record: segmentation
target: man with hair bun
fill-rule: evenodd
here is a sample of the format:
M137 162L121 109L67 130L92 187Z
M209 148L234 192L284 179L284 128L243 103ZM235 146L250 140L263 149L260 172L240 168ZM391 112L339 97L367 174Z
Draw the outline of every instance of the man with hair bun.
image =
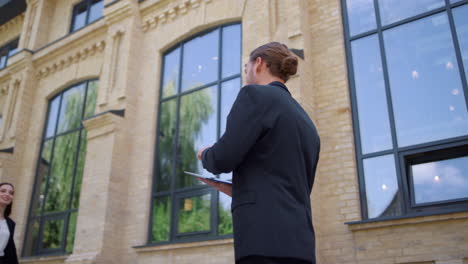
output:
M289 50L286 45L276 42L272 42L261 46L252 51L245 69L246 84L239 93L228 116L225 133L213 146L200 150L198 156L207 170L214 174L233 172L233 185L199 179L232 197L231 209L233 218L235 258L237 264L289 263L304 264L315 264L315 236L312 222L310 198L319 156L320 140L316 129L312 121L304 110L292 96L285 85L289 78L297 72L298 60Z

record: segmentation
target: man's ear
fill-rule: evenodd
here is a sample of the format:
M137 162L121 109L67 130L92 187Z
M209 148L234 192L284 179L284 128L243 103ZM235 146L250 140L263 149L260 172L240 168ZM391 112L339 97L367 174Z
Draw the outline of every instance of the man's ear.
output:
M261 57L257 57L255 61L254 69L256 73L262 72L261 71L262 64L264 64L264 60Z

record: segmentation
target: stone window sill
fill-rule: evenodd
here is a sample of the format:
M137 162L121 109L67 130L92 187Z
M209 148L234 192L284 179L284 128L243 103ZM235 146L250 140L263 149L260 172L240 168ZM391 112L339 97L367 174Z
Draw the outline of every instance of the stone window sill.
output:
M403 225L411 225L423 223L436 222L443 221L464 219L468 219L468 212L461 212L459 213L453 213L436 215L418 216L412 216L396 218L369 220L350 222L346 223L351 231L359 231L377 228L392 227Z
M59 262L63 262L70 256L68 253L67 255L43 256L36 256L26 257L20 258L20 259L19 263L23 264L24 263L29 263L33 264L40 263Z
M192 248L207 247L223 245L233 245L233 241L232 237L227 239L223 239L207 241L194 242L182 243L177 243L153 245L148 245L138 246L134 247L137 253L157 252L160 251L169 251L174 250Z

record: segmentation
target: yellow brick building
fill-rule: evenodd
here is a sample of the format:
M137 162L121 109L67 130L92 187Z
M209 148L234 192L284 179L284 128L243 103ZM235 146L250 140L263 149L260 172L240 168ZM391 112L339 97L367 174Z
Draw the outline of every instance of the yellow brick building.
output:
M400 0L5 0L0 1L0 180L12 182L16 187L12 217L17 223L15 237L21 263L68 264L103 263L234 263L229 198L183 175L183 169L203 171L192 155L201 145L211 143L222 134L226 116L244 77L242 69L252 49L267 42L278 41L286 44L301 58L299 72L287 82L289 89L315 122L322 139L321 157L311 199L317 243L317 259L320 264L347 263L468 264L468 113L468 0L404 1Z

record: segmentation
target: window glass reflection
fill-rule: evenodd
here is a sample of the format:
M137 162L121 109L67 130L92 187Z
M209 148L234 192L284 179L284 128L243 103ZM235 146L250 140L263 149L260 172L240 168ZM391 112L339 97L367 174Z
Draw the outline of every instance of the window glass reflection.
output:
M217 137L216 133L217 123L217 91L216 87L210 87L189 94L182 97L180 109L180 115L178 157L179 166L178 167L178 176L177 187L188 187L194 185L199 185L203 183L191 176L185 174L184 171L188 171L197 172L208 176L212 175L208 171L204 170L202 164L197 158L197 151L204 147L209 146L215 142Z
M8 51L5 47L5 49L0 49L0 69L4 68L6 65L8 55Z
M42 248L45 249L57 249L61 248L62 240L64 229L64 220L62 219L56 219L52 220L45 220L43 233L42 240Z
M241 82L240 78L237 78L232 80L224 82L221 87L221 120L220 135L224 134L226 127L226 125L227 117L231 109L233 104L236 99L239 92L241 88Z
M211 194L206 194L206 195L183 198L179 200L178 225L178 233L188 233L206 231L210 231L211 219L210 214L211 208Z
M457 199L468 198L468 157L459 157L461 158L450 159L420 164L411 166L412 177L413 179L415 200L416 204L426 203Z
M68 210L68 204L70 197L71 188L73 179L79 132L74 132L69 134L64 135L57 138L54 149L51 172L50 174L49 185L46 195L45 212L61 211Z
M66 91L63 95L62 105L61 105L59 122L58 129L58 133L60 133L81 127L82 113L84 99L85 87L86 83L82 83Z
M392 148L392 143L388 113L388 108L385 90L385 86L381 61L380 52L377 35L373 35L368 37L356 40L351 43L352 49L354 76L360 131L361 146L363 154L381 151Z
M170 223L171 201L169 196L164 197L159 197L154 199L153 204L153 213L152 236L152 241L154 242L169 241Z
M178 48L164 56L163 84L162 87L162 98L176 94L178 91L179 84L178 79L179 79L180 57L180 48Z
M83 118L84 119L85 119L95 114L96 104L98 92L98 86L99 82L96 80L97 81L92 81L88 82L86 99L85 114Z
M241 53L241 25L238 24L225 27L222 30L222 36L223 40L222 45L222 76L223 78L231 76L235 74L239 74L241 69L241 62L239 57Z
M214 31L199 37L197 37L184 44L183 69L182 91L188 90L197 87L207 84L216 80L218 76L219 36L219 30Z
M102 0L93 0L91 3L89 14L89 19L88 23L89 23L93 22L102 17L104 1Z
M416 1L400 0L379 0L379 5L382 22L382 25L386 25L414 16L445 6L444 0L420 0Z
M376 28L376 21L374 4L374 0L347 0L346 3L348 17L349 29L351 36L362 33L372 30Z
M66 245L66 252L71 253L73 250L75 235L77 219L77 212L74 212L70 214L68 230Z
M49 102L49 112L48 117L46 134L46 138L48 138L54 135L55 135L56 122L57 122L59 107L61 96L57 96L50 104Z
M400 203L398 192L398 185L394 159L393 155L387 155L378 157L366 159L364 161L364 168L365 186L367 202L368 217L372 218L397 215L401 214Z
M218 230L218 234L221 235L225 235L233 233L233 226L231 212L231 201L232 201L231 197L221 192L219 192L218 214L219 214Z
M73 25L72 30L73 31L77 30L85 26L86 24L87 7L86 3L83 3L76 7Z
M467 80L468 80L468 5L463 5L463 6L453 9L453 13L456 29L460 47L463 61L464 68Z
M390 82L398 142L399 146L406 146L454 137L468 134L468 115L465 103L463 90L454 50L451 34L446 14L437 14L384 32L384 38L386 47Z
M154 183L156 187L156 191L164 191L170 189L171 177L173 175L174 161L175 134L176 126L177 104L176 98L162 103L161 102L160 111L161 111L160 116L158 142L158 146L157 169L156 182Z

